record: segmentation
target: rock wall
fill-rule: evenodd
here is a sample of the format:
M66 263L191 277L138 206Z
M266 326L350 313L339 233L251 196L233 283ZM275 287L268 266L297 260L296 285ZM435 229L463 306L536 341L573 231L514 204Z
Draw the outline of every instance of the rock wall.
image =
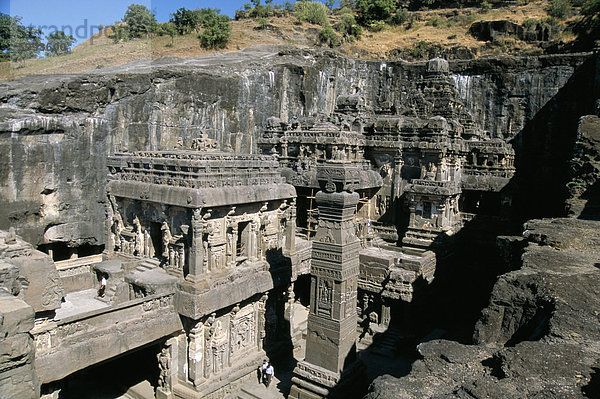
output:
M38 389L37 379L33 365L34 357L34 347L33 340L29 332L34 326L34 309L22 300L17 298L3 289L0 289L0 397L7 398L34 398Z
M91 72L85 75L31 77L0 85L0 148L8 161L0 166L0 200L9 204L0 215L0 228L15 227L20 235L33 244L60 242L73 246L85 244L100 245L104 244L105 156L119 150L167 149L187 147L203 133L217 140L222 147L244 152L255 152L257 138L272 115L284 121L332 112L338 96L360 93L376 113L430 117L436 105L421 101L430 89L422 84L426 64L359 60L337 56L330 52L284 48L257 47L248 50L190 60L166 59ZM512 140L518 148L524 140L519 138L537 116L591 61L591 55L574 55L510 58L454 62L450 65L460 97L477 125L487 136ZM581 111L574 107L566 111L570 118L579 118ZM580 104L591 102L587 93L579 99Z
M547 398L566 397L571 398L596 397L600 391L597 366L600 359L600 322L597 311L600 304L600 281L598 248L600 248L600 222L569 219L544 219L527 222L523 236L527 244L523 254L521 268L500 276L492 292L489 304L482 314L475 328L474 341L477 345L465 345L450 341L438 340L418 345L418 351L422 358L414 363L410 374L399 379L387 376L377 379L371 387L366 399L403 398L487 397L498 398Z

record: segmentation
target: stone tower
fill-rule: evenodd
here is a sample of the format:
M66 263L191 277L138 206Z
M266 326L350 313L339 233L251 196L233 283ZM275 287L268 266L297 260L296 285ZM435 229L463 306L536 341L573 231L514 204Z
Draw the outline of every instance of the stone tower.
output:
M357 360L355 343L357 335L357 285L359 273L359 260L360 242L355 233L354 218L360 196L352 190L359 184L360 175L358 168L344 161L332 161L317 168L317 178L322 189L316 194L319 216L319 223L312 249L310 308L306 346L305 360L299 363L294 371L293 384L289 397L299 399L310 399L330 397L347 397L348 390L354 388L363 370L362 364Z

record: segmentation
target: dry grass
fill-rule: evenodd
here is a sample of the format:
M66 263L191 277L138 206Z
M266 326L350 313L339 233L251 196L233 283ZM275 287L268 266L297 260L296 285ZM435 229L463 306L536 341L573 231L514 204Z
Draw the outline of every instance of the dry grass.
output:
M379 32L366 31L361 39L352 43L343 44L339 49L341 53L364 58L386 58L391 50L414 47L420 41L447 46L464 46L472 49L477 55L487 55L490 51L483 42L478 41L468 34L468 27L475 21L504 19L519 23L531 18L540 20L547 17L545 10L548 1L537 1L521 6L516 5L489 10L486 14L477 9L446 9L414 12L415 21L410 29L406 29L406 24L402 26L388 27ZM108 36L110 29L105 29L86 42L79 45L69 54L63 56L33 59L18 63L0 63L0 80L9 80L32 74L76 73L103 67L119 65L142 59L172 56L184 58L197 57L215 52L200 47L197 33L176 37L172 46L170 37L166 36L134 40L115 44ZM259 26L257 20L241 20L232 22L231 40L227 47L221 51L235 51L257 44L291 44L301 46L315 46L316 36L321 27L297 21L294 16L270 18L270 28L263 30L255 29ZM533 46L509 39L505 42L524 50ZM564 41L574 40L573 35L564 34L560 37ZM430 25L433 18L438 22L437 26Z

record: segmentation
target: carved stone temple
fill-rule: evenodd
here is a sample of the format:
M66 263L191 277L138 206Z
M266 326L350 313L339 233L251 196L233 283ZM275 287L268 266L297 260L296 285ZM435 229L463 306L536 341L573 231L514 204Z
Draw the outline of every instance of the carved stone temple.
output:
M491 117L522 105L523 95L513 93L504 108L482 109L471 96L473 80L495 75L480 65L472 69L440 59L414 64L351 60L302 50L261 53L269 62L245 52L164 66L154 65L127 72L96 72L94 95L88 80L39 80L32 92L11 81L8 104L0 103L0 145L9 160L0 169L0 178L20 182L0 185L1 198L9 198L0 217L0 398L80 398L91 392L97 374L127 369L127 389L144 388L158 399L245 399L259 397L257 369L265 360L289 362L275 369L277 380L269 389L296 399L347 398L367 390L368 365L363 356L395 357L406 343L415 357L417 321L439 302L439 274L465 282L474 268L489 267L483 261L456 278L455 242L462 239L464 246L510 219L516 175L514 142L506 132L525 120L524 111L501 126L492 125ZM65 101L37 99L57 96L63 92ZM103 278L108 282L104 294L97 292ZM66 103L61 115L53 112ZM34 165L20 170L15 164Z
M292 388L289 397L299 399L351 396L353 388L360 387L362 366L356 355L357 323L358 319L356 313L359 264L360 241L355 233L354 219L359 197L353 190L360 182L359 170L349 162L341 160L321 165L317 169L317 179L323 189L316 194L316 200L319 211L319 223L312 248L310 309L306 342L306 356L295 368Z

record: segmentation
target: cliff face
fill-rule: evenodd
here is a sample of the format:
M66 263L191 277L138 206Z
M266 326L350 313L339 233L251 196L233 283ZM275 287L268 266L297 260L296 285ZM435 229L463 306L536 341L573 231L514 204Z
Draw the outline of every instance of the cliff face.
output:
M423 84L424 63L362 61L338 56L328 52L272 48L254 48L246 51L189 60L167 59L96 71L85 75L32 77L0 85L0 147L6 161L0 165L0 200L7 204L0 216L0 228L16 227L18 234L34 244L61 242L74 246L85 244L100 245L104 244L105 159L107 154L122 150L189 148L192 141L203 133L217 140L223 148L230 147L239 152L256 152L256 140L272 115L283 121L332 112L339 96L359 93L373 109L373 113L428 117L436 114L436 104L431 99L431 88ZM512 140L525 165L535 171L522 175L527 179L546 172L536 162L552 162L552 149L527 144L542 132L561 135L574 142L575 126L566 132L550 118L545 121L536 120L540 112L560 100L560 94L579 77L581 69L595 71L595 59L589 55L508 58L454 62L449 65L456 84L458 102L472 117L474 125L488 137ZM578 93L573 106L562 112L559 117L576 120L593 101L592 91Z

